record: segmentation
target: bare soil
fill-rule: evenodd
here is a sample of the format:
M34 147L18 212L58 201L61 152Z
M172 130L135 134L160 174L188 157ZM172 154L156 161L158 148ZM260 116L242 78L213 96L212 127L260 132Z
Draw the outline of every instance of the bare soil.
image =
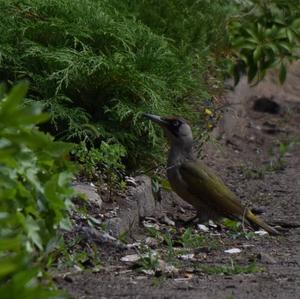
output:
M205 147L203 153L205 162L219 174L230 188L246 203L253 207L263 210L261 217L269 223L282 229L281 236L270 236L236 235L222 227L211 229L209 233L199 232L199 234L206 234L208 240L213 240L217 245L194 248L191 252L197 256L196 260L182 261L174 266L179 269L176 273L148 275L137 271L132 266L120 261L120 257L137 252L135 250L120 246L108 245L99 246L97 250L102 266L98 271L87 270L74 273L61 271L56 279L57 285L68 292L72 298L221 298L283 298L300 298L300 143L300 64L292 67L287 81L283 87L277 85L274 73L257 86L250 88L244 80L227 96L228 106L218 127L214 130L211 140ZM253 263L258 271L237 274L233 273L217 273L209 274L202 269L203 265L213 270L215 266L224 266L237 265L245 267ZM179 221L183 210L177 206L175 211L167 213L170 220L175 220L177 233L188 227L195 227L195 224L184 224ZM237 254L225 254L224 249L239 248L241 252ZM146 236L142 229L138 238L142 241ZM167 244L160 244L158 249L162 250ZM272 105L269 101L277 103L279 107ZM268 101L264 104L265 97Z

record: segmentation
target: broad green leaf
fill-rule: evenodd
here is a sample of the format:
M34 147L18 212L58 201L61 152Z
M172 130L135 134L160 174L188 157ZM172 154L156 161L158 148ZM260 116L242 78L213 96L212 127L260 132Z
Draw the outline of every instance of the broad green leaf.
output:
M257 34L256 30L254 29L247 28L245 29L248 34L253 38L253 42L254 41L257 43L261 42L259 40L259 36Z
M299 33L300 31L300 18L295 19L292 23L291 26L295 31Z
M6 276L14 272L18 269L19 265L12 259L6 258L1 257L3 258L0 258L0 279L1 279Z
M62 172L59 174L58 181L58 186L61 187L65 187L69 184L70 184L72 178L72 174L71 174L68 172Z
M31 216L27 216L26 220L25 221L25 226L28 236L28 237L41 251L43 248L42 241L40 235L40 228L37 222Z
M295 41L294 34L291 30L287 28L286 31L289 42L292 43Z
M290 53L292 52L293 46L290 44L286 42L280 41L282 42L278 43L279 47L280 47L284 49Z
M0 103L0 116L9 113L9 114L17 109L18 105L20 105L26 94L28 89L28 84L24 82L18 84L14 87L13 88L7 97L3 99Z
M271 49L276 56L279 52L280 51L277 45L278 44L273 43L269 43L265 46Z
M21 242L19 238L8 238L6 239L0 239L0 252L10 250L19 251Z
M253 53L253 59L256 64L261 58L262 56L262 50L261 46L258 46Z

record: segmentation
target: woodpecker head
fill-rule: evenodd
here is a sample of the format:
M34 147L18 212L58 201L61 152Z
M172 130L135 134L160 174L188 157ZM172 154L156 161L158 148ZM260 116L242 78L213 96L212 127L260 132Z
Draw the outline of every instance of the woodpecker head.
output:
M190 127L186 121L184 119L176 117L162 117L150 114L144 114L144 118L145 117L156 123L161 126L164 130L168 139L169 139L170 143L174 145L189 146L193 143L193 138L192 131Z

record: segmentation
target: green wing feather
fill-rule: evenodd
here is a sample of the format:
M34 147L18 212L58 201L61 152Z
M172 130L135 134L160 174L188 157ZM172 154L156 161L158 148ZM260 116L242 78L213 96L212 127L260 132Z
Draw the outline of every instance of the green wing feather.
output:
M278 231L267 224L261 219L255 215L247 208L242 205L233 192L228 189L220 178L218 178L208 167L198 160L196 161L187 161L181 164L179 168L180 173L187 186L189 192L198 200L200 200L223 215L229 217L235 216L240 218L245 217L245 219L261 227L270 233L275 235L279 234Z
M241 216L245 213L245 209L236 197L214 173L200 161L189 161L182 163L179 169L180 173L188 188L190 193L191 193L202 201L207 205L212 207L225 215L232 215Z

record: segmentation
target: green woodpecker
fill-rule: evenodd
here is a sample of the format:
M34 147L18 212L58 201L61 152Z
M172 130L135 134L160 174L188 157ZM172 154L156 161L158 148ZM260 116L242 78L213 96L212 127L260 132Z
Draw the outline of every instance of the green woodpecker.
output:
M271 234L278 234L278 231L267 224L262 220L251 212L251 210L243 206L237 198L225 185L204 163L196 158L193 149L193 139L192 130L185 120L181 118L169 117L164 117L148 114L144 114L144 116L162 127L170 143L171 148L168 156L167 169L167 176L172 188L181 198L195 207L198 212L200 221L207 221L211 219L215 220L221 217L226 217L234 219L239 219L251 224L257 225Z

